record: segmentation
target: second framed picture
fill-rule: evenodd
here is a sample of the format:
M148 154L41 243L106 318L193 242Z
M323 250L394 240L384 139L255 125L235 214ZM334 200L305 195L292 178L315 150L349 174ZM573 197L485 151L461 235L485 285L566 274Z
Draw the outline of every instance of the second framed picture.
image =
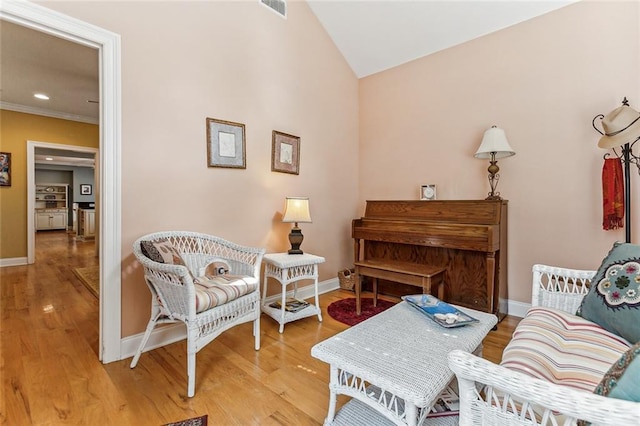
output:
M272 131L272 165L271 170L274 171L299 175L300 155L300 137L295 136L277 131Z

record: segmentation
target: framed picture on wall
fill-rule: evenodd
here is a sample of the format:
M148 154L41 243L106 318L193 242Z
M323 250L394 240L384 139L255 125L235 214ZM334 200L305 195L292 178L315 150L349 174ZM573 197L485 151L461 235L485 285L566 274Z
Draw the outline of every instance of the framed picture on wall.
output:
M11 154L6 152L0 152L0 186L11 186Z
M245 138L245 124L208 118L206 120L207 145L208 167L239 168L246 169Z
M81 184L80 187L80 194L83 195L92 195L92 185L90 184Z
M274 130L272 133L272 171L295 174L299 175L300 153L300 137L291 135Z

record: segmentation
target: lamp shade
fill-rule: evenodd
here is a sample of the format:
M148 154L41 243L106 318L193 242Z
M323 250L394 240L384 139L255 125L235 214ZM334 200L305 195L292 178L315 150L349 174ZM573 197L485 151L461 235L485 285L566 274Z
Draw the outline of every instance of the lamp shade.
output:
M282 221L286 223L308 223L312 222L310 214L309 203L309 198L305 197L286 197L285 207Z
M495 153L495 158L498 159L515 155L515 152L508 143L504 130L495 126L493 126L485 131L482 141L480 146L474 155L475 158L484 159L488 159L492 157L492 153Z

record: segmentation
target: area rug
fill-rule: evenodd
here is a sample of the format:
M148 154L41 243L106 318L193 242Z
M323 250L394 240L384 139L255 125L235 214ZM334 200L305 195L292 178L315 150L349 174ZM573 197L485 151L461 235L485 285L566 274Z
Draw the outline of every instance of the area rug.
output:
M395 305L395 303L380 299L378 299L376 308L373 305L373 298L361 298L361 315L356 314L356 298L347 298L331 303L327 308L328 314L334 319L345 324L352 326L357 324Z
M209 415L204 415L202 416L193 418L177 422L166 424L162 426L207 426L208 416Z
M161 426L207 426L207 419L208 415L206 413L204 416L196 417L178 422L172 423L168 423Z
M95 297L99 298L99 266L92 266L90 267L73 268L73 272L84 285Z

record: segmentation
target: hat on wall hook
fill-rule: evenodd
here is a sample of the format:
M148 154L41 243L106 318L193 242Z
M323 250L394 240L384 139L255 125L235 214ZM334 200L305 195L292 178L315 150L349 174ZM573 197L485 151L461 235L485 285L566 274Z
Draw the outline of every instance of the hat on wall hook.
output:
M599 132L602 136L598 143L599 148L608 149L619 147L628 143L632 143L640 138L640 112L630 107L626 96L622 102L621 106L613 110L606 115L599 114L593 119L592 124L595 130ZM600 118L603 131L597 128L595 121Z

